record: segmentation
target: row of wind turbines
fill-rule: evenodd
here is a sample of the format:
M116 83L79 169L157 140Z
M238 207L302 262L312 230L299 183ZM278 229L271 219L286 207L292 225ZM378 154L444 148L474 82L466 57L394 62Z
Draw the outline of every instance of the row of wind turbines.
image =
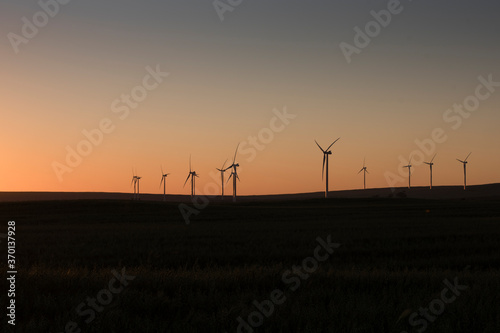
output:
M237 171L237 169L240 165L236 162L236 158L239 146L238 144L235 151L232 164L225 168L228 159L224 162L221 168L215 168L221 173L221 198L224 199L224 189L225 179L224 175L226 171L231 170L231 174L227 180L226 185L232 178L233 182L233 202L235 202L237 197L237 181L240 181ZM341 138L339 137L334 141L324 150L315 139L316 144L323 153L322 176L322 180L325 180L325 198L328 198L329 188L329 156L333 154L330 148ZM191 157L190 155L189 162L189 172L184 184L183 188L190 179L191 183L191 197L195 197L195 184L196 180L199 176L196 171L192 170ZM140 187L140 181L142 177L136 175L136 173L133 169L133 175L131 185L134 189L133 198L135 200L139 200ZM166 180L170 173L165 173L162 166L161 169L161 175L160 188L163 184L163 200L166 201ZM430 166L430 189L432 189L433 183L433 172L434 160L437 154L437 152L429 162L423 162ZM467 160L471 154L470 152L464 160L456 159L463 164L464 172L464 190L466 189L467 183L467 173L466 175ZM363 166L358 173L363 172L363 187L366 191L366 174L369 174L364 159L363 162ZM408 188L411 188L411 161L412 157L410 157L408 163L404 168L408 168Z
M327 199L329 190L328 188L329 184L329 155L333 155L330 149L340 138L340 137L334 141L330 145L326 150L321 147L315 139L316 144L323 153L323 157L322 180L325 173L325 165L326 167L326 173L325 196ZM463 164L464 172L464 190L466 189L467 183L467 173L466 175L467 160L471 154L470 152L464 160L456 159ZM433 157L430 162L423 162L430 166L430 189L432 189L433 181L433 162L437 154L437 152ZM357 174L363 172L363 179L364 189L366 189L366 174L369 173L366 166L364 158L363 162L363 166ZM408 168L408 188L411 188L411 167L412 169L411 160L411 156L408 163L404 168Z
M233 178L233 201L236 201L237 193L237 180L240 181L237 171L237 169L240 165L236 161L236 156L238 151L239 145L237 145L232 164L225 168L227 162L227 158L223 164L221 168L216 168L221 174L221 198L224 199L224 173L232 168L231 173L227 181L228 182ZM191 157L190 155L189 162L189 172L184 184L183 187L184 187L190 179L191 183L191 197L195 197L195 186L196 178L199 178L199 175L192 168ZM136 173L133 169L133 173L131 185L134 189L133 198L135 200L139 200L139 186L141 177L136 175ZM167 177L171 173L164 173L162 165L161 170L162 174L160 184L160 188L163 184L163 201L166 201L166 181Z
M464 160L457 159L457 161L461 162L463 164L464 172L464 190L466 189L467 183L467 172L466 174L467 160L471 154L470 152ZM433 162L437 154L437 152L433 157L430 162L422 162L430 166L430 187L432 190L433 180L433 167L434 163ZM409 173L408 178L409 183L408 184L408 188L411 188L411 170L412 166L411 163L411 156L408 163L408 165L404 166L404 168L408 168Z

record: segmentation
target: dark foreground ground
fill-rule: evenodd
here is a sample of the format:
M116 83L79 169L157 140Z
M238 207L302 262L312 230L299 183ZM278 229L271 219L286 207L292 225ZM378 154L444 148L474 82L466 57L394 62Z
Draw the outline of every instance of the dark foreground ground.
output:
M16 220L16 256L18 273L16 284L16 332L160 332L238 332L292 332L500 332L500 201L482 199L427 201L407 198L341 199L235 204L210 204L186 225L175 203L94 200L0 203L1 232L6 233L8 220ZM8 285L4 276L0 283L0 300L5 313ZM2 251L1 267L2 277L6 271L6 239L0 238ZM340 244L329 248L332 253L318 246L318 238ZM14 331L6 322L8 318L2 313L2 331Z

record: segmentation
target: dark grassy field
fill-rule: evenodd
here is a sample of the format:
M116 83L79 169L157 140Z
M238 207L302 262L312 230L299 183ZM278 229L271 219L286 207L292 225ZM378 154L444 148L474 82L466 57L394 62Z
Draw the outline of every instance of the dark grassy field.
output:
M265 305L275 289L283 291L281 303L263 311L262 324L253 329L258 332L421 332L426 324L425 332L500 332L500 201L477 200L431 201L411 199L333 199L286 202L229 204L211 204L186 225L175 203L94 200L0 203L1 232L6 232L8 220L16 220L17 261L18 265L16 332L64 332L69 321L67 332L132 332L237 332L239 316L247 322L249 314L259 325L259 316L254 301ZM111 270L121 271L124 266L126 275L136 276L114 294L111 303L91 311L87 301L101 294L102 301L114 276ZM303 260L314 255L318 236L325 240L329 237L340 246L316 267L290 272L294 266L301 267ZM455 278L467 287L441 310L439 303L446 279L453 284ZM417 315L414 327L408 323L413 312L431 305L438 314ZM2 278L0 300L5 310L7 283ZM6 259L3 255L0 270L7 272ZM81 309L86 315L77 315L77 308L83 302ZM2 326L10 330L2 313ZM6 241L0 238L4 254ZM452 298L454 292L448 291L446 298ZM251 332L248 327L239 331ZM116 289L121 283L111 284Z

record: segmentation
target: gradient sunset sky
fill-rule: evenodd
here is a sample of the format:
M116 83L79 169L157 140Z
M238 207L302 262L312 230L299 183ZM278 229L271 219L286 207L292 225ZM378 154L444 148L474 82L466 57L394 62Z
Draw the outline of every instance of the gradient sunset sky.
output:
M480 76L500 82L499 3L495 1L445 1L427 0L401 1L401 11L348 63L339 45L343 42L354 45L355 27L364 30L367 23L374 20L371 12L386 9L390 1L262 1L244 0L220 19L212 1L96 1L72 1L59 7L59 11L16 51L12 43L12 35L22 36L23 16L30 22L41 8L37 1L5 0L0 5L2 38L0 52L2 101L0 191L84 191L129 192L133 167L141 177L141 192L160 193L160 164L170 173L167 184L169 193L189 194L189 186L183 187L191 153L194 169L201 176L197 182L198 193L209 193L209 184L219 184L219 177L215 169L232 156L238 142L243 146L236 160L241 164L239 194L269 194L321 191L325 188L321 178L322 154L313 139L326 146L339 137L330 160L330 190L362 188L361 167L365 156L368 169L367 187L388 187L387 172L404 175L400 161L419 149L414 141L428 139L435 128L442 128L447 138L436 145L435 185L462 185L462 166L455 158L464 158L472 151L468 168L468 184L499 183L500 157L500 85L462 122L445 120L447 110L476 93ZM104 118L110 119L114 127L81 163L59 179L54 170L54 161L66 165L67 146L75 149L85 137L81 131L95 129ZM170 73L158 87L148 92L147 96L124 120L112 107L113 102L142 83L148 66ZM251 148L249 136L265 135L275 114L284 111L296 116L257 149ZM415 165L412 181L415 186L428 185L428 166ZM424 154L426 161L434 154ZM405 180L395 186L406 186Z

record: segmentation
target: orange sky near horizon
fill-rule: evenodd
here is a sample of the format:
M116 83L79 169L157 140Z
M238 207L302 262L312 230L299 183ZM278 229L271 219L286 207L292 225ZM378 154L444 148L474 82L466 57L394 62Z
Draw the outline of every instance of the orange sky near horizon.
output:
M171 194L189 194L189 186L182 187L189 170L189 156L198 175L197 194L219 194L220 177L216 169L227 159L231 159L237 144L241 144L237 160L240 164L238 194L249 195L312 192L325 190L321 175L322 153L315 145L314 138L325 148L338 137L330 158L330 190L362 189L363 177L359 172L366 157L368 187L389 187L387 173L399 174L402 180L394 185L402 188L407 185L406 171L399 160L421 150L414 141L430 139L433 129L442 128L446 138L422 155L428 161L436 151L434 185L462 185L463 170L459 161L472 151L468 166L468 184L498 183L500 166L497 146L500 138L499 86L453 130L454 121L443 120L446 111L476 93L480 76L500 82L498 67L499 47L483 35L493 33L487 19L464 35L460 21L469 14L474 23L480 19L463 4L461 10L446 19L450 30L440 30L441 37L436 37L432 27L441 23L445 16L430 15L423 4L404 12L348 65L339 47L341 41L353 42L353 27L368 21L370 10L379 8L385 2L348 7L320 4L313 8L300 4L300 10L276 16L262 15L257 26L256 15L264 10L263 4L248 4L236 9L228 21L220 22L212 7L201 9L179 4L178 10L167 13L171 20L162 21L152 10L125 3L118 16L112 9L95 15L104 5L92 2L68 6L16 54L5 37L0 52L3 127L1 132L3 161L0 165L0 191L131 192L132 167L142 176L141 193L160 193L160 164L168 172L167 191ZM53 162L66 165L67 146L76 149L86 138L81 131L97 129L102 119L109 119L113 127L80 163L58 177ZM36 7L13 5L4 5L9 17L2 26L4 32L19 31L22 17L32 15ZM148 75L147 85L159 84L147 90L147 96L123 118L127 103L118 100L141 90ZM411 182L416 186L428 186L429 169L416 161ZM170 74L157 82L149 72L157 67ZM275 114L285 110L296 117L282 120ZM427 27L415 31L420 18L429 18ZM139 21L154 16L152 23L141 25ZM141 10L136 21L132 20L135 10ZM346 10L345 18L338 18L340 10ZM232 193L230 183L226 185L226 194ZM273 14L281 12L272 5Z

